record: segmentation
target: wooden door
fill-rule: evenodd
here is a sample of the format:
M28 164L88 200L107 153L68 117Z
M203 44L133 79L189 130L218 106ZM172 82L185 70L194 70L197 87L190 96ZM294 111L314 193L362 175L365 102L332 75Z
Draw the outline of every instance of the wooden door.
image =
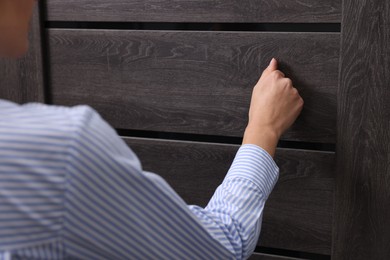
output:
M108 121L139 156L145 169L161 174L188 203L205 206L226 173L241 142L252 88L272 56L278 58L286 75L291 78L305 100L305 108L296 123L280 140L275 159L280 167L280 179L266 205L261 236L252 259L390 259L390 71L390 8L387 0L304 0L265 0L185 1L119 0L105 1L47 0L40 3L43 23L35 23L32 50L23 63L2 63L2 85L15 86L1 89L0 95L20 102L45 100L49 104L67 105L88 104L97 110ZM40 70L44 55L45 90ZM35 74L25 73L27 66L17 64L31 64ZM33 81L25 80L26 75L34 75ZM39 39L40 29L44 39Z

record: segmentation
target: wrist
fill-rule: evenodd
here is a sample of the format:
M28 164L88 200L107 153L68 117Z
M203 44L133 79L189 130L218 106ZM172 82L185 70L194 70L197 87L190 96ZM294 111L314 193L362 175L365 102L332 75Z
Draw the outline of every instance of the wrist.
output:
M244 134L243 143L241 144L253 144L258 146L266 150L273 158L275 153L276 147L280 137L278 133L272 129L271 128L263 127L255 127L248 125L246 129Z
M280 134L278 130L273 127L267 126L262 126L254 124L248 124L245 130L244 136L245 134L252 135L258 135L260 134L273 140L276 140L276 142L280 139L281 135L281 132Z

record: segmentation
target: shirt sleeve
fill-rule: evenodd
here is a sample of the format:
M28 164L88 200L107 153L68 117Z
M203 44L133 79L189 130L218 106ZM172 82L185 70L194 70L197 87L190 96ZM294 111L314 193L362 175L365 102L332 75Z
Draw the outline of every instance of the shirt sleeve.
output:
M208 206L204 209L196 206L188 206L161 177L152 173L144 172L138 158L108 124L90 108L85 108L86 110L76 121L81 127L75 132L74 141L70 148L67 183L66 206L63 237L67 253L81 258L96 259L126 259L130 256L136 259L242 259L248 257L255 247L259 232L264 204L277 179L278 169L270 156L259 147L252 145L245 145L240 148L226 178L216 191Z
M265 150L258 146L250 144L246 144L241 146L237 153L230 169L223 182L217 189L211 200L204 209L198 206L191 206L189 207L214 237L224 245L229 251L234 253L236 259L246 259L252 254L256 246L260 232L264 206L267 199L278 179L279 173L279 169L272 158Z

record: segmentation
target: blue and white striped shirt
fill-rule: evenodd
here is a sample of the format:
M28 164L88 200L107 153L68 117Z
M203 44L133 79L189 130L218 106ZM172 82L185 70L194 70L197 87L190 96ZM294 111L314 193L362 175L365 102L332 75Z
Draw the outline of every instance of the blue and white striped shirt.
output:
M89 106L78 106L70 108L33 103L19 105L0 99L0 259L245 259L253 252L259 236L264 205L278 178L279 170L272 158L266 151L255 145L245 145L241 146L227 175L205 208L193 205L188 206L160 176L143 171L139 160L112 128Z

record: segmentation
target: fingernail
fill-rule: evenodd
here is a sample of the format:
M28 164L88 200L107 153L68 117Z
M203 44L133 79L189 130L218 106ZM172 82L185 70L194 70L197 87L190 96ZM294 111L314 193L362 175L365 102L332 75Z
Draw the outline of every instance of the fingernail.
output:
M275 59L276 58L272 58L269 64L270 66L272 64Z

